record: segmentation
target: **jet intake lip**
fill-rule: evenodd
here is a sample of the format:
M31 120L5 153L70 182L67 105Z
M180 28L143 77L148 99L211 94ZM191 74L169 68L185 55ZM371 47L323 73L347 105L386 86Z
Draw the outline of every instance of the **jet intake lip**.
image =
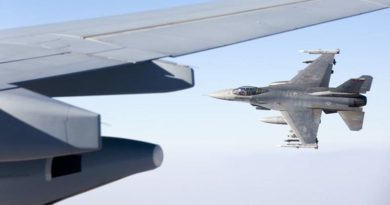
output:
M156 145L153 151L153 162L156 167L156 168L161 166L163 162L164 156L162 148L158 145Z

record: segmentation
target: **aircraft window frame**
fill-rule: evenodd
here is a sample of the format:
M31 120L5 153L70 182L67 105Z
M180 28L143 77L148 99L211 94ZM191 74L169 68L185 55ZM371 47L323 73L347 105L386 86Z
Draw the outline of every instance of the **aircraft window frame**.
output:
M265 92L265 90L261 88L249 86L243 86L245 87L240 87L233 90L233 94L235 95L242 96L252 96L261 94Z

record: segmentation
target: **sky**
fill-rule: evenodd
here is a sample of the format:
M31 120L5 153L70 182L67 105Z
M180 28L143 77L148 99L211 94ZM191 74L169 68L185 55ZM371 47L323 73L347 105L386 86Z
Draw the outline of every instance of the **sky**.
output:
M59 205L86 204L154 204L168 205L183 204L259 204L263 203L280 205L289 204L375 204L384 205L390 203L388 192L390 185L390 140L387 130L390 112L386 107L389 101L390 73L389 53L390 41L390 9L260 39L236 45L168 60L192 66L195 70L196 86L192 89L166 94L108 96L95 97L63 98L59 100L102 114L103 135L140 140L162 145L165 157L162 167L152 171L135 175L109 185L64 201ZM221 101L207 97L208 93L227 88L234 88L244 85L265 86L274 81L288 80L306 66L300 62L314 57L296 51L303 49L319 49L341 48L341 53L337 58L338 63L331 81L331 86L337 86L350 78L367 74L374 77L372 90L368 95L364 128L359 132L351 132L338 115L323 115L318 135L320 142L320 150L306 150L284 149L277 147L288 133L289 127L261 123L261 118L280 115L272 111L257 111L248 104ZM0 29L33 25L151 10L199 2L195 0L136 1L116 0L107 1L77 0L58 1L44 0L0 0Z

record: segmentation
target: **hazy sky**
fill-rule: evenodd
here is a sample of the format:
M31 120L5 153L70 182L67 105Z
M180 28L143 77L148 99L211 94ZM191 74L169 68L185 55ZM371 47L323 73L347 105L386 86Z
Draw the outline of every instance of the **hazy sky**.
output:
M103 130L104 135L135 139L159 144L164 148L165 158L163 166L156 170L136 175L88 193L73 198L58 204L64 205L79 204L164 204L168 205L177 204L304 204L390 204L389 190L390 186L390 138L387 132L390 112L388 108L390 81L390 25L390 9L257 40L237 45L169 60L193 66L196 72L196 88L168 94L67 98L62 100L101 114L105 124ZM220 101L204 96L208 93L225 88L232 88L244 85L265 86L274 81L288 80L306 66L300 62L316 57L296 52L301 49L314 49L318 48L329 49L340 48L342 52L337 58L338 63L331 81L331 86L336 86L348 79L366 74L374 76L372 91L368 95L364 128L361 132L351 132L338 115L324 115L319 131L320 150L304 150L282 149L275 146L281 143L288 132L288 127L260 123L261 118L280 115L276 112L258 111L246 104ZM113 0L109 1L81 0L0 0L0 28L15 27L133 12L199 2L178 0L152 1Z

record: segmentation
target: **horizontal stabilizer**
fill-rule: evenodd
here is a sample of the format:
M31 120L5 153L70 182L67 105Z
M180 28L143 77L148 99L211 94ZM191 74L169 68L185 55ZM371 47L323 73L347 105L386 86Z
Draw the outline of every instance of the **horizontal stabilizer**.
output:
M338 112L344 121L346 123L350 130L354 131L358 131L362 129L363 122L364 120L364 112L362 111L340 111Z
M340 92L353 93L365 93L369 91L370 90L373 79L373 77L369 76L362 76L358 78L354 78L347 81L341 85L336 88L336 91Z

